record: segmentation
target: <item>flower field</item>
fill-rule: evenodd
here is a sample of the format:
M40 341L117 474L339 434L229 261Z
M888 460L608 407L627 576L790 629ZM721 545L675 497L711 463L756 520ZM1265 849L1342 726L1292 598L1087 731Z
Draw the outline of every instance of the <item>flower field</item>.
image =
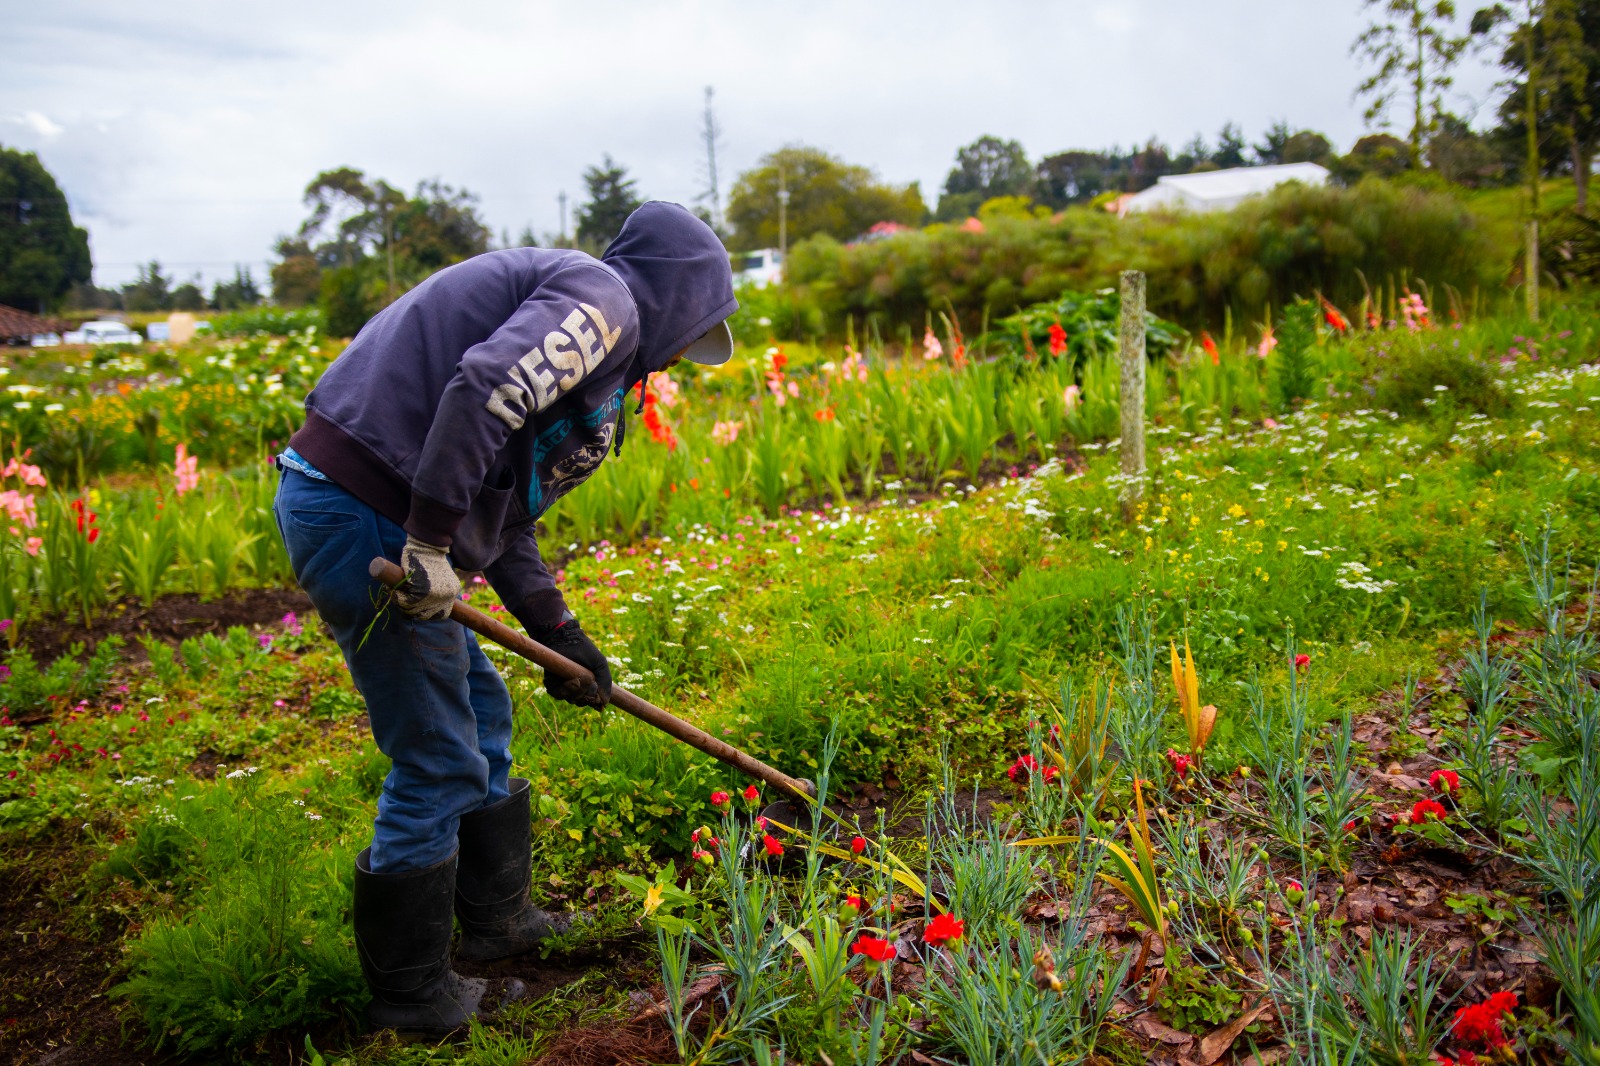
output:
M1600 340L1586 305L1556 307L1544 323L1432 316L1421 296L1368 316L1302 304L1265 335L1174 338L1148 375L1150 469L1142 501L1124 515L1114 357L1074 319L1024 318L977 339L949 327L893 354L871 345L754 345L720 371L653 379L620 453L552 513L541 538L570 602L625 684L777 767L818 780L832 811L811 828L759 821L743 780L624 715L552 703L532 665L486 646L516 699L515 772L531 778L536 802L535 892L547 906L596 908L597 922L527 968L539 994L451 1045L407 1045L359 1032L364 991L349 925L350 879L385 771L336 648L315 615L272 611L247 624L93 638L162 602L262 596L291 582L270 510L273 450L295 426L301 397L340 346L313 334L237 338L145 353L30 354L3 377L0 607L11 648L0 690L0 863L8 941L0 958L0 1049L28 1062L55 1047L112 1061L553 1062L1351 1063L1600 1062L1600 691L1593 614L1600 505ZM88 646L55 659L32 640L80 624ZM496 614L493 592L478 582L468 598Z

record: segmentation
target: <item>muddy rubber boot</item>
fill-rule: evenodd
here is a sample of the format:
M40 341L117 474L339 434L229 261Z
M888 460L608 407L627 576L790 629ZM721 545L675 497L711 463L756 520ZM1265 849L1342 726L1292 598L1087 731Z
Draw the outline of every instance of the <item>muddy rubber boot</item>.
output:
M475 961L489 961L527 952L544 939L569 931L575 916L562 912L546 912L533 906L528 895L531 882L531 818L529 781L512 777L508 797L462 817L458 831L459 861L455 883L455 909L463 930L456 952L458 958Z
M456 1030L481 1010L525 995L526 987L519 981L490 982L458 976L450 967L450 943L453 932L452 911L456 861L454 857L420 870L383 875L370 871L370 847L357 857L354 887L354 922L356 943L362 968L373 997L367 1009L368 1023L374 1028L437 1036Z

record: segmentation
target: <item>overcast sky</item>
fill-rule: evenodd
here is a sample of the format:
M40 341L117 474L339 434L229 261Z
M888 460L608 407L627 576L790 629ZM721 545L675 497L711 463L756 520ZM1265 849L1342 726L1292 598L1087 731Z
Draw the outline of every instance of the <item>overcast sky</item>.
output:
M1323 131L1344 151L1364 130L1351 94L1362 73L1347 49L1365 22L1361 0L1059 0L1055 3L702 0L417 3L412 0L285 0L259 5L172 0L0 0L8 41L0 76L0 144L36 151L67 192L76 221L89 229L99 284L131 280L137 263L156 257L178 277L230 275L235 262L263 270L276 235L293 231L304 216L301 192L317 171L348 164L407 188L434 176L477 193L493 231L557 231L559 191L578 198L583 170L608 152L631 170L645 196L691 202L706 186L700 131L703 86L715 85L723 188L764 153L791 141L822 147L896 182L918 180L931 207L957 148L986 133L1019 140L1033 158L1067 148L1128 144L1154 135L1175 146L1236 120L1253 141L1274 118ZM1495 75L1481 59L1468 59L1459 74L1454 108L1490 119Z

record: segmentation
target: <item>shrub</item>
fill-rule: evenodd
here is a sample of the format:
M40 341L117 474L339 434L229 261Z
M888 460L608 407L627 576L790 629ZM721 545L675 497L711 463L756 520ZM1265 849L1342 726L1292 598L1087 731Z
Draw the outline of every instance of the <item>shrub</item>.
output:
M1113 285L1120 270L1134 267L1148 273L1150 311L1183 322L1220 326L1229 314L1240 321L1319 291L1341 305L1356 306L1366 291L1363 281L1418 277L1467 292L1494 284L1504 272L1483 224L1453 193L1370 179L1353 188L1287 185L1225 213L1144 215L1121 219L1091 208L1075 208L1046 220L994 217L979 232L943 224L852 247L822 237L800 242L789 251L788 276L803 298L814 301L830 330L842 330L846 317L867 318L887 335L906 329L920 331L930 310L952 310L970 326L1070 290L1090 291Z
M296 308L261 306L213 315L209 319L213 334L220 337L241 337L262 333L280 336L295 332L323 331L326 327L323 312L315 306Z
M1359 355L1367 376L1367 386L1377 406L1407 416L1416 416L1441 403L1489 415L1502 415L1510 409L1510 401L1493 366L1445 332L1432 331L1411 335L1390 333L1377 338Z

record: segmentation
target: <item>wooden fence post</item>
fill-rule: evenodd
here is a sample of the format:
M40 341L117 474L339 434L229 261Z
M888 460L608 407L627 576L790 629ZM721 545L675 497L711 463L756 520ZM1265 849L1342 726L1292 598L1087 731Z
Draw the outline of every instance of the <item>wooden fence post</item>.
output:
M1124 480L1121 497L1125 519L1131 520L1137 505L1143 498L1146 467L1144 434L1147 361L1145 335L1146 279L1142 271L1128 270L1121 273L1120 346L1121 473Z

